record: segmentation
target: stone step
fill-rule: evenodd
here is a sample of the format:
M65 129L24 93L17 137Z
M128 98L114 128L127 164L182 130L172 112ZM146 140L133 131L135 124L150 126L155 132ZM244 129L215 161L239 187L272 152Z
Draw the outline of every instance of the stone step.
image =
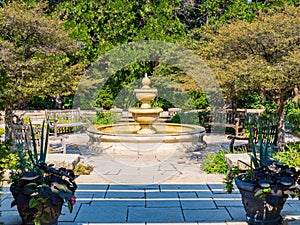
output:
M54 167L57 168L63 167L67 169L72 169L72 171L79 162L81 157L79 154L63 154L55 153L53 154L47 154L46 159L46 163L49 164L54 164Z
M245 163L249 165L250 165L251 161L251 158L249 153L239 153L237 154L225 154L225 159L227 163L229 168L234 167L232 166L236 166L240 169L243 170L247 170L250 168L244 164ZM242 163L243 161L244 163Z

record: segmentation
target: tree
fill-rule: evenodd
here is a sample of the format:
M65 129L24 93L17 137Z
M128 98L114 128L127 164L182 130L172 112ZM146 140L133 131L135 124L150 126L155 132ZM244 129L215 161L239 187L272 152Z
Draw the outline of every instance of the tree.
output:
M275 7L282 6L286 3L292 5L299 5L299 1L295 0L233 0L182 0L181 5L176 11L177 15L186 26L189 29L206 25L218 23L229 23L236 20L245 20L250 22L254 21L257 14L264 12Z
M11 128L13 117L13 110L20 104L30 100L36 96L44 96L49 95L55 96L58 94L70 94L76 87L75 83L82 70L81 65L78 61L75 54L78 50L77 44L69 37L69 33L65 31L63 22L57 19L52 19L45 16L43 9L47 7L42 3L28 4L16 2L4 4L0 9L0 59L1 63L0 70L0 80L1 84L0 95L0 102L5 109L6 139L11 139Z
M279 130L278 139L280 143L284 143L284 105L290 100L291 94L295 87L300 85L300 53L299 49L300 37L300 23L299 19L300 13L300 7L285 6L284 8L279 8L268 13L260 15L255 22L251 23L244 21L239 21L226 25L221 25L215 32L206 28L199 32L202 36L199 40L198 53L203 55L217 76L226 96L230 98L249 91L256 91L260 93L264 93L267 97L275 101L277 105L278 125Z
M148 0L133 1L127 0L117 0L113 1L105 0L79 0L75 1L66 1L57 5L56 12L59 17L67 20L66 27L73 32L70 35L83 43L85 47L81 51L82 56L86 58L86 64L89 65L111 49L140 40L157 40L169 42L175 42L183 38L185 34L184 27L175 14L175 10L179 5L180 0L164 0L166 1ZM99 97L97 102L98 106L109 108L113 105L113 100L124 86L143 76L147 72L150 76L157 65L157 61L153 62L139 62L117 71L106 83L103 91L99 93Z

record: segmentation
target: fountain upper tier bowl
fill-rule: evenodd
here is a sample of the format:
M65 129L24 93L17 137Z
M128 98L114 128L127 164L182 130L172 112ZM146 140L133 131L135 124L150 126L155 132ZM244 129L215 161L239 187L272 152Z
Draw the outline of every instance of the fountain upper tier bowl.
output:
M138 100L142 101L143 105L142 103L141 108L145 108L149 109L151 108L150 101L154 100L157 95L157 89L146 88L142 89L144 88L140 89L135 89L134 91Z
M139 134L137 133L141 126L137 123L127 123L122 124L117 124L97 126L92 126L87 129L87 133L90 138L90 146L96 148L101 151L114 151L112 152L120 151L125 154L126 154L124 150L130 150L139 152L143 152L151 150L157 151L161 153L170 151L170 149L184 148L197 147L204 145L203 137L205 133L205 129L203 127L199 126L184 124L162 123L156 123L152 125L157 132L153 134Z

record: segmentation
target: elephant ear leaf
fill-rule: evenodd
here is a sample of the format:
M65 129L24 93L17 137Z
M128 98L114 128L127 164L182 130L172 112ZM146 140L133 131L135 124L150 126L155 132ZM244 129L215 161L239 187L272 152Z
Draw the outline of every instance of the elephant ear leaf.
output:
M29 202L29 208L33 208L37 206L38 204L38 199L32 198L31 198Z
M26 185L25 185L23 189L24 193L30 195L37 191L37 184L35 183L30 183Z
M39 186L38 187L38 193L40 197L45 198L49 198L47 197L51 196L52 192L51 188L47 185L41 185Z
M11 203L11 207L15 207L13 206L17 205L16 199L15 201L14 199Z
M73 206L70 202L69 200L68 204L68 208L71 213L72 213L73 209Z
M44 211L41 217L41 220L46 223L47 223L51 220L51 216L50 215L48 212Z
M58 193L61 198L64 199L66 200L64 201L69 201L73 196L72 192L68 190L59 189Z

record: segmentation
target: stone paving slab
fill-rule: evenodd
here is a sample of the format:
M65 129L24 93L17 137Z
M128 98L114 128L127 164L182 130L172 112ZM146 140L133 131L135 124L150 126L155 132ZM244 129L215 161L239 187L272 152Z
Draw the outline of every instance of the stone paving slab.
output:
M166 207L168 208L173 207L180 207L181 205L178 194L177 192L151 192L147 193L146 191L146 207L149 208L159 208Z
M179 192L180 201L181 203L182 209L215 209L217 208L216 205L211 197L206 198L204 197L198 198L197 194L192 192L188 193L184 192L186 193Z
M228 213L228 212L225 207L224 208L212 209L195 209L183 210L185 221L190 222L196 222L194 221L203 222L207 222L205 223L214 222L222 222L231 221L232 219Z
M94 199L91 205L96 207L99 206L118 206L135 207L145 207L146 203L146 200L144 199L136 199L134 200L130 199L126 199L122 198L124 199Z
M151 208L139 207L133 208L129 208L128 215L128 222L145 222L149 223L158 222L164 223L169 222L184 222L182 211L180 207L158 208Z
M139 198L144 198L144 192L130 191L122 191L114 192L108 191L105 196L105 198L121 198L119 199L126 198L134 199Z
M88 205L87 204L82 206L80 210L76 217L76 220L73 222L79 223L77 222L86 223L100 223L98 222L105 223L125 223L127 219L127 206L115 205L109 205L111 206L103 205L96 205L94 204Z
M22 223L21 217L20 219L18 212L17 211L17 210L4 211L3 212L1 208L0 217L0 224L2 223L6 225L18 225Z

